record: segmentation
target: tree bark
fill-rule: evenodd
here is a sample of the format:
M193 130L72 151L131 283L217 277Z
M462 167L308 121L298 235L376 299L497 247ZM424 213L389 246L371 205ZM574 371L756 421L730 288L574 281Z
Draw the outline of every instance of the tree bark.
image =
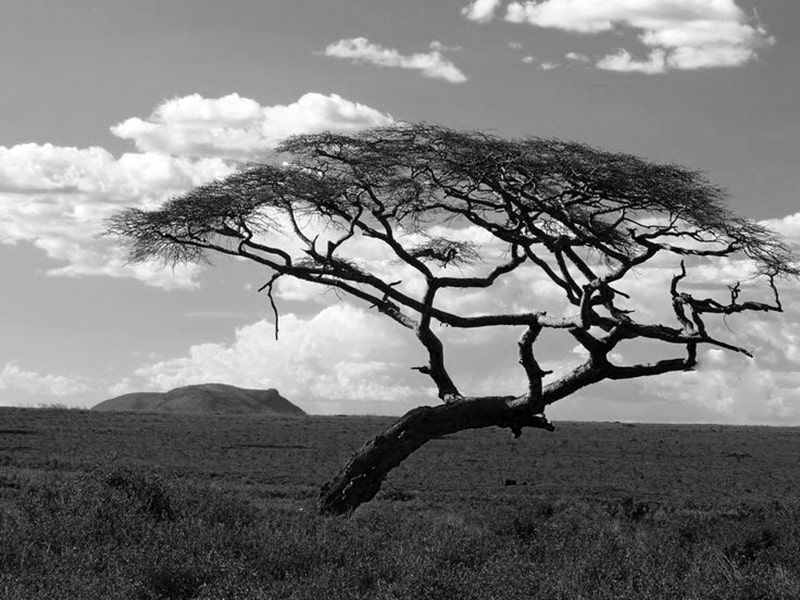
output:
M320 513L332 515L346 515L351 513L361 504L370 500L377 494L386 475L406 458L431 439L463 430L493 426L510 428L515 436L519 436L523 427L532 427L553 431L554 427L542 414L532 414L527 397L465 397L454 403L434 406L424 406L411 410L380 434L363 445L336 476L322 487L319 503Z

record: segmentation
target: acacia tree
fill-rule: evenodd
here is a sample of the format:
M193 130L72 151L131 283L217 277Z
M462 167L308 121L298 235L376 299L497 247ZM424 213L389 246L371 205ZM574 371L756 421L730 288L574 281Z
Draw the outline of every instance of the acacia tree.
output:
M175 197L156 210L127 209L110 219L109 231L126 241L133 262L160 258L172 263L200 262L214 253L244 257L268 270L265 286L279 324L271 291L281 276L325 286L356 298L413 333L428 355L427 364L414 368L431 379L443 404L413 409L362 447L320 493L320 508L323 513L346 514L374 497L387 473L432 438L471 428L503 427L518 437L524 427L552 430L545 407L589 385L605 380L631 379L694 369L699 343L750 355L746 349L717 338L706 324L709 318L753 311L782 311L776 279L799 274L789 247L772 231L732 213L724 204L725 192L695 171L554 139L503 139L480 132L462 132L435 125L421 124L378 128L351 135L324 133L291 137L278 148L286 160L280 163L251 165L227 177ZM528 384L515 396L474 396L462 392L446 366L444 345L437 331L441 325L462 329L518 328L516 355ZM542 309L536 285L516 301L524 310L464 314L443 299L447 292L489 289L521 269L532 269L562 292L566 316L552 316ZM770 302L740 300L741 284L730 285L723 300L696 296L685 289L685 257L723 258L733 256L746 258L770 290ZM661 255L674 256L675 273L667 290L674 314L669 323L638 321L630 307L632 299L622 283L639 267ZM550 378L533 351L544 329L557 330L577 341L589 354L585 362L560 377ZM622 342L639 339L681 350L665 358L641 364L616 364L611 353ZM392 257L392 270L360 258L355 247L369 241ZM492 244L480 244L441 233L469 228L489 234Z

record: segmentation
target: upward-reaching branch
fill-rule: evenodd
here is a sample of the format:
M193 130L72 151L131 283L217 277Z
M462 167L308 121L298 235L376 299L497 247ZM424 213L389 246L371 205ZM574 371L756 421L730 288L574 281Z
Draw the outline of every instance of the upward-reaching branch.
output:
M533 346L542 329L542 325L539 322L534 325L528 326L522 334L518 342L519 352L519 361L525 372L528 383L527 399L531 412L535 414L544 414L545 405L542 396L543 383L543 378L553 372L543 370L535 358L533 350Z
M421 372L430 376L437 388L439 397L447 403L455 402L462 397L445 366L444 359L444 348L440 340L431 329L431 312L437 289L431 281L425 296L423 309L416 329L417 337L426 349L429 357L429 362L427 366L415 368Z

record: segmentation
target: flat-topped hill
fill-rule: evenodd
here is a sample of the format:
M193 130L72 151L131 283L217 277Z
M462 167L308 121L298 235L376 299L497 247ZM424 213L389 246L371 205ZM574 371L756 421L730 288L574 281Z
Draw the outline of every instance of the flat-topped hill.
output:
M125 394L102 402L94 406L91 410L174 413L268 414L302 416L307 413L280 395L276 389L261 390L240 388L232 385L214 383L180 387L166 392L142 392Z

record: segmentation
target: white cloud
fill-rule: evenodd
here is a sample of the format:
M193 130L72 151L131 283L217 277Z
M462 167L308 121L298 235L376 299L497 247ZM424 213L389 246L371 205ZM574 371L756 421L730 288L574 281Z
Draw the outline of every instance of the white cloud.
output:
M556 69L559 65L557 63L551 62L543 62L540 66L541 69L547 71Z
M696 371L654 378L646 384L650 392L660 397L673 399L679 411L683 406L695 411L701 409L709 415L715 415L716 422L731 423L757 423L782 424L797 423L800 418L800 374L793 372L778 371L759 359L749 359L709 350L701 359L700 367ZM709 356L710 351L719 354Z
M227 168L221 160L213 159L193 162L182 158L172 158L157 154L124 154L117 160L106 150L99 147L80 148L28 143L7 148L0 146L0 193L29 195L55 193L66 195L73 194L101 194L113 201L137 196L147 203L159 202L165 191L171 192L224 173Z
M315 413L356 412L394 412L398 407L419 405L430 401L431 387L426 377L410 370L411 366L424 363L423 354L416 349L413 335L384 317L363 309L340 303L326 308L310 319L288 314L281 316L279 341L274 340L273 322L262 320L236 330L235 339L231 344L209 343L191 347L187 356L164 361L142 367L135 373L139 388L165 390L177 386L210 381L219 381L247 387L275 387L285 396L305 409ZM129 379L120 389L134 389L136 384Z
M0 242L8 244L28 242L45 252L48 257L65 264L50 271L54 275L103 275L119 277L135 277L150 284L168 288L191 285L197 266L179 267L173 272L156 265L127 265L124 253L113 241L100 238L107 217L126 206L156 206L169 196L229 173L232 169L219 159L190 160L155 154L125 154L117 159L104 149L96 147L82 149L44 144L21 144L10 148L0 147Z
M430 51L426 53L417 53L410 55L402 55L396 49L383 47L377 44L371 43L367 38L359 37L348 39L343 39L327 46L324 52L326 56L353 60L356 64L367 63L382 67L397 68L417 70L427 77L442 79L452 83L462 83L468 80L466 75L448 59L444 57L441 51L442 46L432 45Z
M610 31L618 24L656 32L663 30L665 22L674 24L695 23L699 21L729 22L744 19L744 15L732 0L608 0L601 2L590 0L526 0L512 2L508 4L506 19L516 22L526 22L534 25L584 33L594 33Z
M783 236L789 241L800 246L800 212L798 212L781 218L770 219L761 221L761 224L769 227Z
M653 50L646 61L635 60L630 53L624 49L620 49L614 54L610 54L598 61L596 65L599 69L622 72L637 72L647 74L659 74L666 72L666 64L664 52L660 50Z
M167 269L157 264L128 265L125 254L116 241L101 237L105 219L126 206L154 208L171 196L231 173L237 162L228 159L256 160L286 135L327 129L351 131L392 122L391 117L371 108L331 95L308 93L290 105L264 106L235 94L210 100L195 94L164 102L154 110L149 120L129 119L111 129L121 137L133 140L142 153L126 153L117 158L102 147L79 148L30 143L0 148L0 244L31 243L61 265L50 270L48 274L71 276L96 275L133 278L164 288L193 286L200 267L191 265Z
M597 66L604 69L650 73L659 73L668 70L690 70L706 68L741 66L756 59L758 50L773 44L775 40L757 20L749 17L733 0L607 0L602 2L590 0L514 0L507 5L505 19L510 22L585 34L598 34L626 30L636 33L639 40L648 50L646 59L634 59L630 49L624 48L599 59ZM475 20L489 21L498 4L491 2L491 12L486 12L489 17ZM473 9L472 4L465 11Z
M501 0L475 0L467 6L463 8L461 12L467 19L480 22L490 22L494 17L495 13L501 2Z
M461 51L461 46L448 46L439 41L435 40L429 44L429 49L440 52L457 52Z
M589 62L590 58L586 55L581 53L573 52L569 52L565 54L565 58L578 62Z
M60 397L69 396L87 391L89 387L80 379L61 375L41 374L37 372L23 370L14 362L8 362L0 372L0 390L19 391L29 394L53 396Z
M253 100L234 93L220 98L205 98L197 94L172 99L160 104L146 120L135 117L130 118L111 128L112 132L120 138L133 140L138 149L145 152L157 152L191 157L206 156L233 158L239 160L255 160L271 151L279 142L290 135L326 131L352 132L369 127L392 124L392 117L365 105L353 102L334 94L307 93L292 104L264 106Z

